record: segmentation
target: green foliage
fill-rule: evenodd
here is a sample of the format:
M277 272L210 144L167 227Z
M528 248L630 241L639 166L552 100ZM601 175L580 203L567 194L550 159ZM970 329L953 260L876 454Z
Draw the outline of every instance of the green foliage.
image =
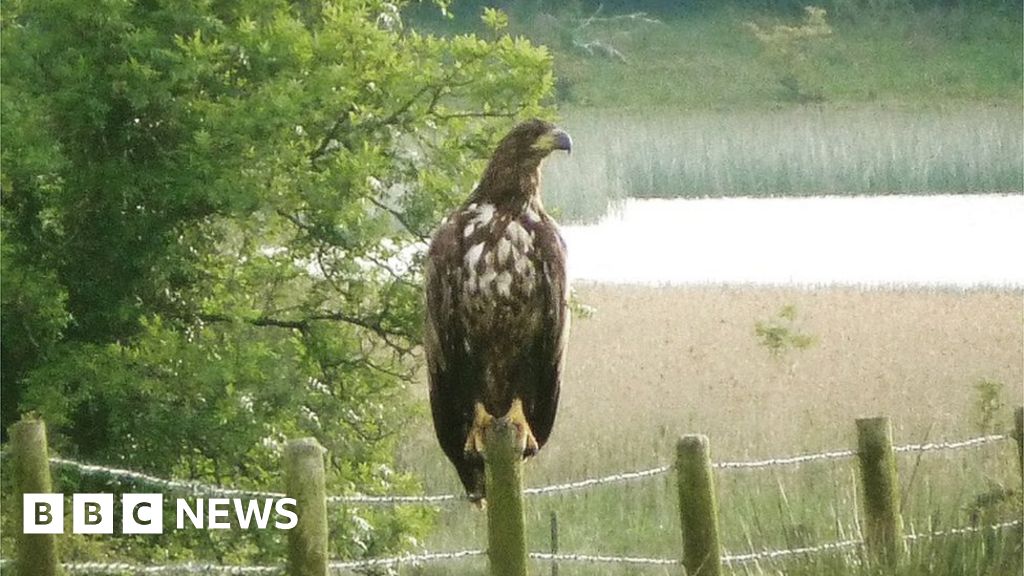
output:
M976 430L981 434L992 434L997 433L1004 428L1003 424L1006 418L1006 404L1004 398L1004 386L1002 382L995 380L984 378L974 384L974 394L971 418Z
M769 28L765 28L754 22L746 22L745 26L761 44L771 65L779 76L779 83L785 90L785 98L799 102L822 101L824 97L819 87L815 87L814 77L820 68L816 56L812 51L834 32L827 21L825 9L814 6L806 6L803 21L797 26L777 24Z
M593 317L597 312L597 308L588 304L582 300L575 289L571 289L570 294L569 305L573 320L585 320Z
M499 32L508 27L509 21L508 17L503 11L493 8L488 7L484 9L482 16L482 20L489 29L495 32Z
M778 61L778 52L767 49L743 23L755 22L769 34L776 25L800 29L806 22L803 2L790 4L726 2L701 10L688 10L679 2L674 11L657 10L636 4L616 10L607 2L597 18L590 18L597 6L580 6L574 3L519 3L508 5L509 29L551 47L558 84L558 97L562 103L605 111L640 110L663 108L706 111L768 109L799 104L803 99L793 99L791 90L781 85L788 64ZM870 102L905 108L931 107L952 101L1008 102L1019 108L1022 91L1022 13L1019 8L974 2L956 5L910 7L907 2L855 1L812 3L827 10L826 22L833 34L796 42L807 62L791 65L806 97L818 97L840 106ZM438 22L417 18L418 25L449 34L481 29L479 8L468 17ZM649 10L661 23L627 17L638 10ZM464 11L467 5L459 1L453 8ZM580 46L596 42L589 52Z
M249 488L281 489L281 444L289 437L313 435L329 450L329 492L413 492L416 482L392 471L396 434L417 414L404 391L416 378L420 316L420 258L415 250L444 212L466 195L496 137L521 116L547 114L541 103L552 88L551 60L546 50L509 36L436 38L407 29L395 3L334 1L293 4L276 0L223 3L129 2L82 3L63 0L32 0L3 3L2 178L3 427L21 411L35 410L51 425L51 442L59 453L154 473ZM97 556L148 559L159 549L163 558L281 559L280 535L241 531L194 532L144 539L110 538ZM332 517L332 555L349 558L404 549L427 526L427 513L393 510L336 511ZM111 489L97 481L65 474L65 492L80 488Z
M971 490L973 498L963 506L973 525L991 524L997 519L1009 517L1020 518L1024 504L1018 478L1008 484L991 471L992 466L984 466L985 475L984 482L978 482ZM1005 400L1005 386L1001 381L989 378L983 378L974 383L970 419L971 423L976 432L983 435L999 434L1005 431L1010 412Z
M761 346L765 347L772 358L780 358L789 352L795 350L805 350L814 344L814 337L804 333L799 328L797 320L797 311L795 305L787 305L782 307L775 317L765 321L760 320L755 322L754 332Z

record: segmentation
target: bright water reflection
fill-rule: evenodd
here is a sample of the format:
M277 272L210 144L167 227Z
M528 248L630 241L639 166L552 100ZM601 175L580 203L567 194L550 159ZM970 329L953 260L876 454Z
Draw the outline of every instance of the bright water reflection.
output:
M677 284L709 283L886 285L991 286L1024 286L1024 195L948 195L940 196L912 196L670 200L628 200L621 210L595 225L562 227L569 249L569 273L574 279L614 283Z

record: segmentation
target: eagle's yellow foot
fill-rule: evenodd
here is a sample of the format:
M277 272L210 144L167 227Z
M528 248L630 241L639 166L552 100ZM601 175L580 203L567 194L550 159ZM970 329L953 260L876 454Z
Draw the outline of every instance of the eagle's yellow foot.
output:
M488 413L482 404L478 402L474 407L474 418L464 448L464 452L469 455L475 455L482 456L485 451L485 444L484 435L487 428L493 422L494 417Z
M522 453L524 457L531 457L537 454L539 450L539 446L537 441L524 414L521 399L516 398L513 402L508 413L504 416L506 420L515 425L519 433L518 436Z

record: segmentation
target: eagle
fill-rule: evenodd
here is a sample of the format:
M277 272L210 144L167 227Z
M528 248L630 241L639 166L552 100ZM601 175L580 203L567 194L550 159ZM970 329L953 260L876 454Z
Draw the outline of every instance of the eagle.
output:
M540 196L540 165L553 150L571 152L572 140L567 133L547 121L532 119L518 124L499 142L479 182L467 200L444 220L430 241L425 267L425 297L426 311L424 345L428 371L430 402L434 428L441 447L455 468L470 501L481 505L486 497L483 455L483 432L494 418L505 418L514 425L524 458L535 455L550 437L556 413L570 319L566 273L566 247L555 222L544 210Z

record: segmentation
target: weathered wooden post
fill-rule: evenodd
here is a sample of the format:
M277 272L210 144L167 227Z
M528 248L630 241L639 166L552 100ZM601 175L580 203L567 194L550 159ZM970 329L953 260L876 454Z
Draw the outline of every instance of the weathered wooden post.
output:
M17 522L24 522L23 495L34 493L52 493L53 489L49 466L46 427L43 421L32 418L24 418L10 427L16 497L15 507ZM60 566L56 548L56 534L25 534L19 529L16 545L15 573L19 576L54 576L60 573Z
M1015 419L1014 434L1018 449L1018 459L1022 476L1024 476L1024 406L1019 406L1015 411Z
M865 524L865 543L870 554L892 566L899 561L905 550L902 520L900 514L900 497L898 476L892 442L892 429L890 420L886 417L856 419L858 454L863 492Z
M552 510L550 514L551 553L553 556L559 553L559 544L558 540L559 535L557 511ZM558 560L552 558L551 569L551 576L558 576L559 572Z
M484 434L485 452L484 457L488 523L488 556L492 576L527 576L527 554L525 538L525 522L522 489L522 450L516 426L504 418L495 418Z
M304 438L289 441L284 452L286 494L296 500L297 525L289 531L287 575L292 576L326 576L328 572L328 533L325 488L324 450L314 438Z
M683 562L687 576L720 576L722 569L718 528L717 507L708 438L703 435L685 435L677 443L678 498L683 541Z

